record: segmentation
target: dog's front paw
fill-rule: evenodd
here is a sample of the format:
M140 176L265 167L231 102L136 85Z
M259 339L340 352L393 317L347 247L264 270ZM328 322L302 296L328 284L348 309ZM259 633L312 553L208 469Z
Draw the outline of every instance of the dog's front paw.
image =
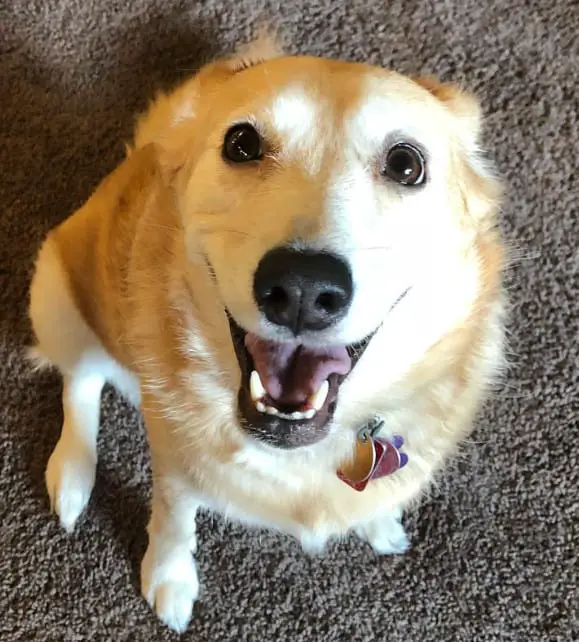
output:
M361 526L356 529L357 534L371 545L375 552L381 555L402 554L406 552L410 547L410 542L401 521L401 513L397 511L377 518L368 523Z
M94 485L96 466L96 453L92 451L90 447L80 443L73 443L61 437L54 450L47 465L45 476L45 480L52 510L57 514L64 529L70 533L74 528L76 521L87 505Z
M160 555L155 546L150 544L143 560L141 570L141 586L143 595L162 622L178 633L182 633L186 630L191 618L193 607L199 593L199 584L196 566L189 550Z
M301 534L299 539L302 549L306 554L314 557L323 555L325 551L327 542L327 537L308 531Z

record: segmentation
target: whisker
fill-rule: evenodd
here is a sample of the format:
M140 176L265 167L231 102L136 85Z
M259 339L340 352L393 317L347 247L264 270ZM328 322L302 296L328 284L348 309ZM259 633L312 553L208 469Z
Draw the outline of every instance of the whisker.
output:
M173 232L177 232L181 229L177 226L170 226L154 223L145 222L144 225L147 228L151 228L163 230Z
M383 246L371 246L359 248L355 248L359 251L391 251L393 246L389 245L385 245Z
M257 235L252 234L242 230L233 228L223 228L219 227L214 229L209 230L205 229L199 229L198 232L201 236L221 233L228 234L236 234L243 237L253 239L258 238Z

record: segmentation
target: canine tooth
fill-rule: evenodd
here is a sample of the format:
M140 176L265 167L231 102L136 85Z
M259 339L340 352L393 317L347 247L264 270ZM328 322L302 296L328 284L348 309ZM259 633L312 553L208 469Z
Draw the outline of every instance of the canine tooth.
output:
M316 409L312 408L302 413L305 420L306 419L311 419L315 416L316 412Z
M250 377L250 394L253 401L259 400L265 396L266 392L261 380L259 373L255 370L252 370Z
M265 413L270 415L274 415L275 416L280 414L278 410L274 407L270 406L265 406Z
M315 410L315 411L319 411L322 407L326 400L329 390L329 383L326 379L321 385L317 392L310 396L308 401Z
M261 413L265 413L266 409L266 407L264 403L260 401L256 401L255 404L256 409Z

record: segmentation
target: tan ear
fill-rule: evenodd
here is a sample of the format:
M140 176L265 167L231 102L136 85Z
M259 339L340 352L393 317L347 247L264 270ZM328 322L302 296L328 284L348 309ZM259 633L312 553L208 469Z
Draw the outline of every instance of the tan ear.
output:
M475 96L468 92L462 90L454 84L446 83L440 83L437 79L427 76L422 76L414 79L416 83L426 89L434 96L442 102L453 115L457 118L460 129L460 133L468 148L477 148L482 122L482 115L479 103Z

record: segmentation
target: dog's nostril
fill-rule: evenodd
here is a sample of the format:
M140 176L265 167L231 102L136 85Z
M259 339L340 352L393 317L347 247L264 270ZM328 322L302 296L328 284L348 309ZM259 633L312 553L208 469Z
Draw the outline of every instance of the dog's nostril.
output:
M341 304L340 297L336 293L328 292L323 292L316 298L315 304L317 308L328 313L334 313L340 308Z
M287 291L282 287L274 286L267 292L263 298L263 302L264 304L272 306L277 309L282 309L289 305L289 297Z

